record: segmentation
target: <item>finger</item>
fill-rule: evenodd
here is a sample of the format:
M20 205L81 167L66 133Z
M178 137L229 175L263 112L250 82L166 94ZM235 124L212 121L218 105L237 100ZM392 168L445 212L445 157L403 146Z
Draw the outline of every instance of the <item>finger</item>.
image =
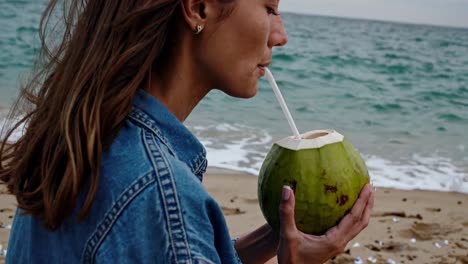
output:
M342 248L346 247L346 244L361 232L366 226L370 218L371 212L374 202L373 192L371 186L366 185L363 189L351 212L344 217L337 226L334 227L327 231L325 235L328 241L334 245L342 246ZM358 206L357 210L353 209ZM358 208L362 206L363 209ZM353 210L355 210L353 215Z
M371 194L371 196L368 201L364 214L366 218L370 219L370 216L374 207L375 199L376 192L375 189L374 189Z
M362 230L366 228L370 220L371 214L374 204L375 193L376 192L372 191L365 208L359 224L351 231L350 235L351 235L349 239L351 240L352 239L359 234Z
M295 198L293 190L288 186L283 186L282 193L282 198L279 209L280 213L280 232L281 236L286 238L290 238L296 234L297 230L294 217Z
M368 223L369 223L373 207L374 207L375 193L373 190L369 199L363 214L362 220L363 224L363 228L367 227Z
M340 222L337 227L337 231L341 232L345 232L351 230L356 224L360 222L363 213L369 199L372 193L372 189L370 185L368 183L362 190L358 199L355 203L352 209ZM341 234L344 235L344 233Z
M351 214L353 219L358 221L359 220L360 220L363 213L365 209L369 199L372 193L372 187L370 184L366 184L368 185L365 185L360 194L358 199L353 206L350 213Z

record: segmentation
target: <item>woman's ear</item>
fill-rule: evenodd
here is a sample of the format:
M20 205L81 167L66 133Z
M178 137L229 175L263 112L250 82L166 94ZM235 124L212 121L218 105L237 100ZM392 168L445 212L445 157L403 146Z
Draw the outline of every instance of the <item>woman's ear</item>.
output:
M181 6L183 16L189 28L194 32L200 31L200 27L203 29L206 25L210 18L211 20L215 14L215 9L216 7L214 1L208 0L183 0Z

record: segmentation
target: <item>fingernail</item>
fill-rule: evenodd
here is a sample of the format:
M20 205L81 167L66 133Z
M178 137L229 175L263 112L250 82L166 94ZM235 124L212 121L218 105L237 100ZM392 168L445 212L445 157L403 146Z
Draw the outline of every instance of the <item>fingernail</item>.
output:
M282 200L285 201L289 200L290 196L291 196L291 192L292 190L290 186L284 185L282 191Z

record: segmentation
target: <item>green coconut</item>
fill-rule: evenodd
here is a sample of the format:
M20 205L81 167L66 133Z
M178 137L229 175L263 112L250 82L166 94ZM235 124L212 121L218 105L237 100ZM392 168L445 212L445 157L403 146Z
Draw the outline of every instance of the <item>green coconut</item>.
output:
M332 130L317 130L302 135L300 140L288 137L275 143L267 155L260 172L258 184L258 193L260 206L265 218L275 231L279 233L279 206L281 199L282 187L287 184L292 188L295 194L295 221L298 229L306 233L316 235L322 235L330 228L337 225L342 218L349 212L357 199L362 189L369 181L369 174L364 161L355 149L344 136Z

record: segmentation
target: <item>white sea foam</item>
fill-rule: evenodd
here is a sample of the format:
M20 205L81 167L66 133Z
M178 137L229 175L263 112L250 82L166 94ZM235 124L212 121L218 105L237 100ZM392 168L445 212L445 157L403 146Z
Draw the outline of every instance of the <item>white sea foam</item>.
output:
M3 138L7 135L6 134L10 129L13 124L11 121L8 121L5 114L0 113L0 139L5 139ZM12 135L8 138L7 143L11 143L15 142L20 139L23 134L25 130L25 128L24 124L23 124L14 131Z
M238 171L245 172L251 174L257 175L262 161L257 160L253 162L248 160L247 157L249 151L243 148L242 142L241 142L230 145L227 149L211 149L207 146L207 157L210 166L228 169ZM251 166L240 166L240 164L251 162ZM208 145L208 141L201 141L206 145ZM231 159L225 157L239 157L235 159L231 158Z
M368 167L372 180L376 186L408 190L416 189L440 191L450 191L468 193L468 176L467 171L454 165L450 159L438 156L422 156L415 153L411 158L399 162L388 160L378 156L363 154L364 158ZM207 156L209 166L223 168L258 175L263 161L274 140L265 130L254 129L243 125L231 124L220 124L216 125L191 127L192 130L205 146L208 152Z
M372 179L376 186L408 190L414 189L468 193L468 170L456 167L450 159L438 156L423 156L416 154L404 161L391 161L378 156L363 154ZM188 126L204 145L207 151L208 166L221 168L258 175L263 161L273 142L273 138L266 130L253 128L244 125L224 123L220 124L203 126ZM14 142L21 137L25 128L22 126L9 138L9 142ZM3 114L0 118L0 129L4 127L6 120Z
M375 185L385 187L390 187L400 189L417 189L443 191L453 191L457 192L468 193L468 176L467 172L453 165L452 161L446 158L437 156L429 157L424 157L414 154L412 158L407 160L403 163L390 161L374 156L365 157L368 168Z
M190 127L193 132L200 140L204 145L207 150L207 157L209 166L222 168L249 173L257 176L267 151L274 140L266 131L237 124L229 124L223 123L221 124L202 126L199 125Z

